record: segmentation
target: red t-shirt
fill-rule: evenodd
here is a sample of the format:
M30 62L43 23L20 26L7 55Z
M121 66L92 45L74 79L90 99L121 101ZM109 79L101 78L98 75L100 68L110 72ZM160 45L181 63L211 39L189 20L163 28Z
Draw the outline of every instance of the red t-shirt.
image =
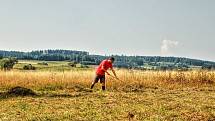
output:
M99 75L105 75L105 71L104 70L106 70L106 71L110 68L112 68L112 63L107 60L103 60L98 67L96 71L96 74ZM102 69L102 67L103 65L104 69L103 71Z

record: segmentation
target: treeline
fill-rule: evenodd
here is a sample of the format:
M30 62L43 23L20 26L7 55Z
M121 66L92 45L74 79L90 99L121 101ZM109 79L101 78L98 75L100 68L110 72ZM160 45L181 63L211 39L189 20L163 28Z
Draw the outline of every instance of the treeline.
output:
M43 50L27 52L11 51L2 51L1 49L0 53L0 57L16 57L18 59L36 60L53 61L61 61L68 60L81 61L82 58L84 58L89 55L89 53L84 51L79 51L63 50Z
M171 57L151 56L133 56L117 55L113 55L116 59L116 61L115 66L119 67L130 68L144 68L157 69L161 69L166 70L164 69L185 68L189 68L193 66L196 66L207 69L211 69L215 68L215 62L206 61L194 59L175 57ZM11 57L15 57L18 59L32 60L51 61L64 61L66 60L76 62L87 65L96 65L100 63L103 59L107 58L107 56L97 55L90 55L89 52L83 51L63 50L43 50L27 52L11 51L2 51L4 50L0 51L0 58Z

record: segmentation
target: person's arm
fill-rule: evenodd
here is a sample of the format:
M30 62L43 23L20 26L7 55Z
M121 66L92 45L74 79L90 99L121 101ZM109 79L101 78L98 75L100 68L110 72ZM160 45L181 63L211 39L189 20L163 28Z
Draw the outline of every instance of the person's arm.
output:
M117 79L118 79L118 78L114 69L112 68L111 67L112 72Z

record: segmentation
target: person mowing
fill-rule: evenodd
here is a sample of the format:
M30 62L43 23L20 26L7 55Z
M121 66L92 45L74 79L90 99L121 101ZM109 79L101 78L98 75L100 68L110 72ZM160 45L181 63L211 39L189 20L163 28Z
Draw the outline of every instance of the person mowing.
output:
M92 83L91 88L92 90L94 86L100 79L100 83L102 83L102 90L105 90L106 86L105 88L105 72L108 76L109 75L111 74L106 70L111 69L112 71L112 72L117 79L118 79L117 75L116 74L114 68L113 70L113 65L111 64L113 64L115 59L112 57L109 58L104 60L103 60L100 64L96 70L96 75L94 81Z

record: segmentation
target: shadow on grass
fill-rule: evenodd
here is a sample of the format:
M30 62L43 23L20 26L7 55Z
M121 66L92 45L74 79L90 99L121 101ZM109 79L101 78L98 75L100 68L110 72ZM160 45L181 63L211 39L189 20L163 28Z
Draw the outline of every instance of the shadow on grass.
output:
M19 87L16 87L12 88L5 92L0 92L0 99L5 99L17 97L36 97L34 98L41 97L46 97L61 98L59 97L66 98L74 98L88 95L90 91L91 93L92 91L93 90L85 89L83 92L83 90L79 92L72 94L53 94L49 93L45 94L41 94L37 93L32 90L27 88L21 87L17 86ZM84 92L86 93L83 93Z

